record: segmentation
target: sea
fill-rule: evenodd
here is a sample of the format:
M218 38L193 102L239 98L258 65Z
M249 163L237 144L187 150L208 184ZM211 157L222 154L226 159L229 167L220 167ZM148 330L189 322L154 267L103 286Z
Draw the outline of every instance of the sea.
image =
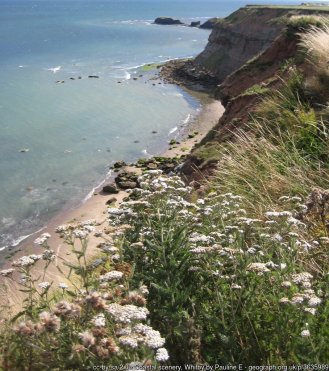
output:
M177 136L181 130L201 110L201 103L186 93L179 87L162 83L156 76L157 69L149 65L160 63L171 59L192 57L204 50L210 31L181 26L160 26L152 23L157 16L170 16L188 23L199 20L203 22L212 17L224 17L247 3L242 1L196 0L0 0L0 255L4 256L8 247L15 246L26 237L44 227L51 218L65 208L76 206L92 195L95 187L101 184L110 175L109 168L117 159L132 162L142 157L158 154L166 149L169 140ZM297 1L271 1L272 3L300 3Z

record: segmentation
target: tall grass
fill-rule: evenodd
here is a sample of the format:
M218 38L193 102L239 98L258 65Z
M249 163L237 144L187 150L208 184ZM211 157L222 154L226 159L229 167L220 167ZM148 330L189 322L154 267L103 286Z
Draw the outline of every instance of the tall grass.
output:
M328 67L329 45L329 27L328 22L320 27L312 26L308 32L300 35L301 40L300 45L306 50L309 60L313 66L314 70L314 75L309 77L308 86L309 89L319 103L326 104L329 96L329 72Z
M325 188L329 186L329 170L325 164L317 163L302 155L291 137L276 135L272 139L266 130L263 134L259 136L241 131L236 133L234 141L226 145L225 153L221 157L214 175L210 180L209 187L216 185L220 186L223 192L233 192L244 197L246 207L256 214L270 207L275 208L278 203L278 199L283 195L297 195L306 196L315 186L321 186ZM263 132L260 127L258 133Z

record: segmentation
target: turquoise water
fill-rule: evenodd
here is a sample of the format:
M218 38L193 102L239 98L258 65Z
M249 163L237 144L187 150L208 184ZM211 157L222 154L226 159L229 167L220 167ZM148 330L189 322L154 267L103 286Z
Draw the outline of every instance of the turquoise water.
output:
M199 1L183 0L173 1L139 0L98 1L78 0L32 1L0 0L0 160L0 250L42 227L56 213L66 205L72 205L85 198L93 188L106 177L110 164L119 159L133 161L142 156L158 153L166 148L166 144L200 108L200 103L187 95L177 87L161 84L159 80L150 80L155 72L143 72L140 67L146 63L161 62L169 59L194 56L200 52L206 44L210 31L178 26L168 27L153 25L152 21L158 16L165 15L176 17L188 22L195 20L203 21L213 16L225 16L245 3L238 1ZM87 78L96 74L99 78Z

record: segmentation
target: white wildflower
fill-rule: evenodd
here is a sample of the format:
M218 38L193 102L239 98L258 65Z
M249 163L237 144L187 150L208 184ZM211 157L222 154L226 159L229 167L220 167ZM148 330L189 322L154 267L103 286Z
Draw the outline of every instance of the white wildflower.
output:
M292 213L288 211L283 211L279 212L267 212L266 211L265 216L269 218L275 217L273 218L280 217L291 217L292 215Z
M7 277L11 275L14 271L14 269L10 268L12 269L8 269L2 270L0 272L0 276Z
M121 279L123 277L123 273L119 271L110 271L103 275L100 275L99 278L100 281L103 282L117 280Z
M264 274L262 273L270 272L270 271L267 267L265 263L250 263L247 268L247 271L250 271L255 272L259 274Z
M140 291L142 295L148 295L149 293L149 291L146 285L142 285L141 287L140 285L139 291Z
M302 273L293 274L292 277L292 281L297 284L302 284L304 282L309 282L313 277L310 273L306 272L300 272Z
M295 305L300 304L302 304L305 298L304 297L304 296L296 294L296 296L295 294L291 300L291 303Z
M101 314L96 315L91 321L94 326L99 327L105 327L106 325L106 321L105 317L103 313L99 313Z
M135 336L123 336L119 338L119 341L122 345L129 346L129 347L134 349L138 347L138 338Z
M50 287L51 284L49 282L45 281L38 284L39 289L40 288L44 290L45 290L49 287Z
M316 309L314 308L304 308L304 311L313 315L317 314L316 313Z
M12 263L12 266L17 267L25 267L33 265L36 261L36 260L31 258L31 256L25 256L21 257L17 260Z
M310 337L310 331L306 329L307 330L303 330L300 335L303 337Z
M251 247L252 248L248 248L247 251L248 254L252 254L252 255L256 253L257 251L255 248Z
M38 245L42 245L52 236L48 233L44 233L33 242Z
M78 229L74 229L76 230L73 230L73 236L77 238L82 239L86 238L88 235L89 234L87 230Z
M86 220L79 223L80 225L84 227L85 226L92 226L97 224L97 221L94 219L88 219L90 220Z
M290 302L290 300L288 298L284 297L285 298L281 298L279 301L280 304L289 304Z
M46 249L42 255L42 259L47 261L51 261L55 259L55 251L51 249Z
M159 348L156 353L156 360L159 362L164 362L168 360L169 358L169 356L167 350L164 348Z
M308 302L308 305L313 308L314 307L315 307L321 304L322 300L316 296L314 296L310 298Z
M270 261L266 263L266 267L268 268L277 269L279 266L273 262L271 261Z
M111 303L106 309L114 318L117 322L125 323L129 323L133 320L144 320L146 319L149 312L146 308L140 307L138 307L134 305L122 305L115 303Z

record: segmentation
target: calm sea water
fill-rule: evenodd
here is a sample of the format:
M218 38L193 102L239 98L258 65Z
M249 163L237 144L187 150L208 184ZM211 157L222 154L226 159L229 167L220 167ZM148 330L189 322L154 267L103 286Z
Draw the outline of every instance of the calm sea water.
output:
M178 133L180 125L185 124L200 108L199 102L186 95L177 87L160 84L156 81L149 81L155 72L143 72L139 66L168 59L195 56L206 46L209 31L177 26L165 27L151 24L155 17L165 15L176 17L188 22L195 20L205 21L209 17L227 15L245 4L241 1L145 0L42 0L0 0L0 215L0 250L42 227L51 217L69 203L73 204L87 196L91 189L106 177L109 165L120 158L131 162L144 155L158 153L165 149L167 141ZM98 75L98 79L90 79L88 75Z

